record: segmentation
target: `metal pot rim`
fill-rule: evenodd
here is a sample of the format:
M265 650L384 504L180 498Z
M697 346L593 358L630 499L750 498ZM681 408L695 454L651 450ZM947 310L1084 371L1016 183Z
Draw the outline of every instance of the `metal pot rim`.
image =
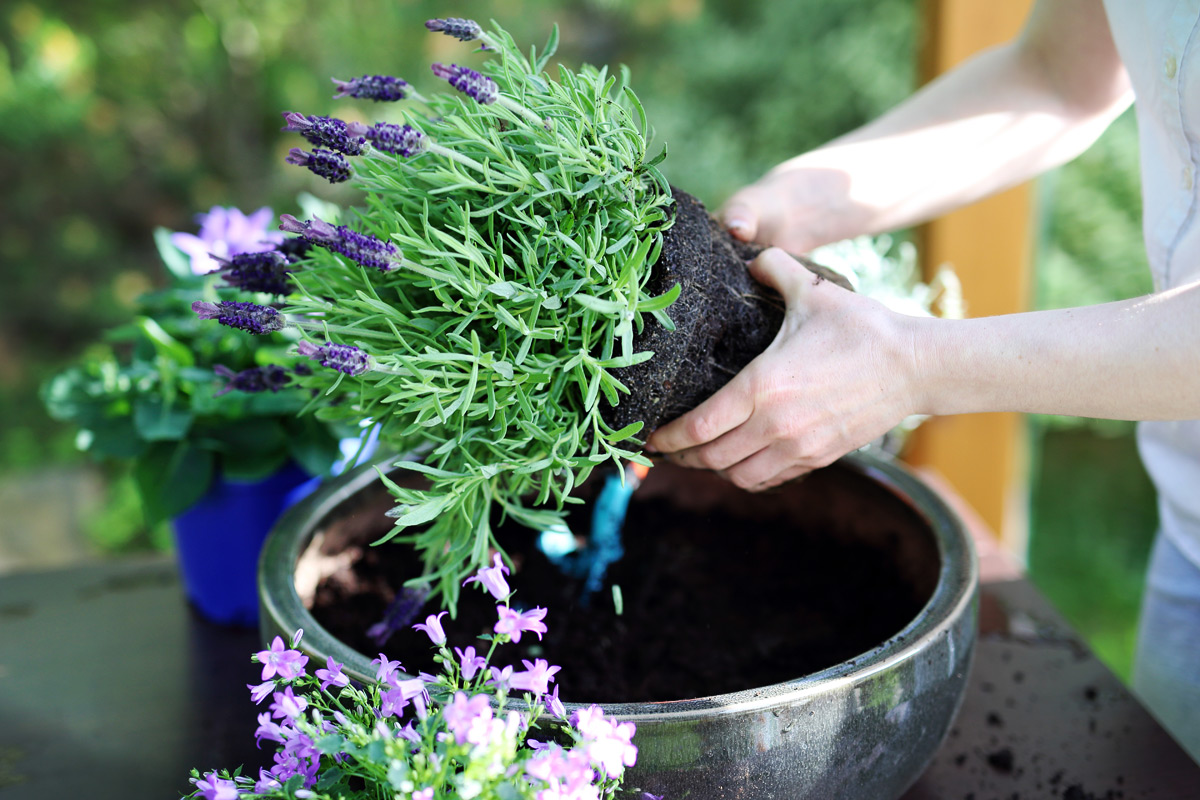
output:
M815 673L769 686L700 698L644 703L603 703L606 712L626 720L680 721L700 716L753 712L786 703L800 703L842 685L858 683L903 661L916 658L967 613L974 600L978 579L978 568L973 544L962 522L938 495L900 464L867 451L859 451L843 457L838 463L878 483L925 520L935 539L941 561L938 577L932 596L912 621L894 636L858 656ZM311 655L330 656L344 664L348 674L367 680L374 672L368 659L326 631L303 605L293 583L294 566L322 520L353 495L378 480L377 470L415 456L390 457L361 466L322 486L283 515L267 539L258 565L261 620L291 621L305 632L300 648ZM565 703L568 709L584 707L590 703ZM524 706L518 698L509 699L510 706Z

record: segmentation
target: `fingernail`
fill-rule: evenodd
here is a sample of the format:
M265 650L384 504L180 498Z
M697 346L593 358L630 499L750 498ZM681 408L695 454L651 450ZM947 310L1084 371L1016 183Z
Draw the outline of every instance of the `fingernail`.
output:
M740 218L735 218L726 221L727 228L730 230L745 231L748 227L748 223Z
M660 453L659 449L651 444L648 443L643 446L643 451L654 454L658 454Z

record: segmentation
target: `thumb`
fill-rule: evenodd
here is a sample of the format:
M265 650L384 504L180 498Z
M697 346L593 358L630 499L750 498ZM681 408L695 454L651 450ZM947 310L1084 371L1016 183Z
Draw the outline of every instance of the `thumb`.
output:
M748 265L752 277L764 285L778 291L790 307L797 303L804 301L813 285L814 274L804 267L801 263L781 249L774 247L765 250Z
M754 241L758 233L759 225L759 211L746 192L738 192L725 205L721 213L721 219L723 224L735 238L747 242Z

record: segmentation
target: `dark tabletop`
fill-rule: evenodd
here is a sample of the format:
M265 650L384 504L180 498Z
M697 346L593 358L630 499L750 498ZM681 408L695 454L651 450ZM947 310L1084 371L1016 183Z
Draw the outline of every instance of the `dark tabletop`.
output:
M220 628L198 618L185 604L172 563L156 560L120 561L66 570L0 576L0 799L17 800L178 798L186 789L189 769L264 763L264 754L254 748L255 711L245 686L259 681L248 655L259 648L257 631ZM981 609L981 634L964 705L936 760L903 800L982 800L1135 798L1200 799L1200 770L1024 579L988 579L986 570Z

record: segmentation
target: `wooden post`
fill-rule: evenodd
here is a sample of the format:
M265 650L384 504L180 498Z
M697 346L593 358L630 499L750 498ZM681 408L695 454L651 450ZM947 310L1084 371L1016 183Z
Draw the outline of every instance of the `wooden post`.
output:
M927 421L915 434L904 458L914 465L931 468L941 473L999 536L1005 549L1024 563L1028 532L1028 439L1023 415L1008 413L950 416ZM1017 312L1028 309L1033 220L1033 192L1030 185L1023 185L939 219L918 230L918 244L927 278L942 264L951 264L962 282L967 316L978 317ZM924 0L921 51L922 79L928 81L985 48L1007 41L1017 34L1032 5L1032 0L985 2L978 0Z

